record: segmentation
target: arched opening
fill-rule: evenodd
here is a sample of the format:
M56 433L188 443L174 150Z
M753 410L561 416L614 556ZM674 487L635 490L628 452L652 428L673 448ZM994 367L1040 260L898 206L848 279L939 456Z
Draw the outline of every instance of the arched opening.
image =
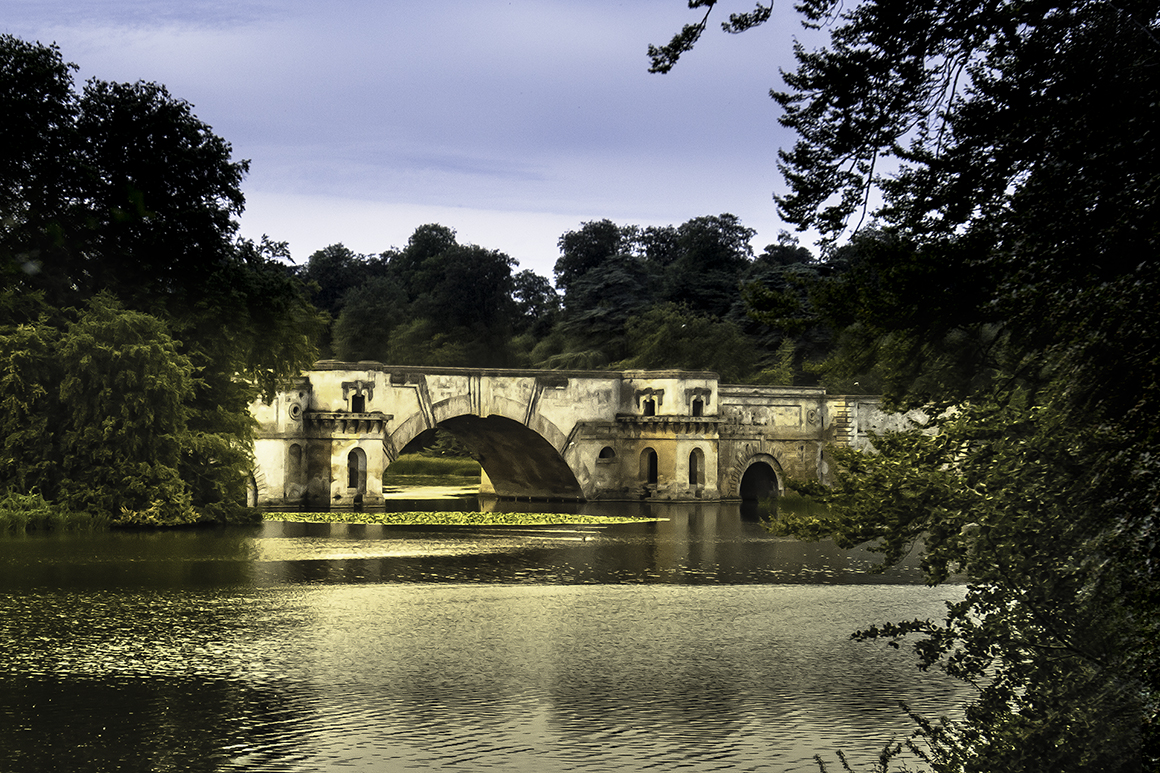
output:
M483 468L484 478L481 482L481 492L504 498L533 499L583 499L583 493L577 478L554 445L541 434L518 421L499 415L486 416L460 415L442 421L437 425L450 433L467 447Z
M606 462L612 461L616 456L615 450L610 446L606 446L601 449L598 456L598 460Z
M657 452L651 448L645 448L641 455L640 462L640 477L646 485L656 485L659 479L658 462Z
M689 485L694 486L703 485L705 481L704 458L704 454L703 450L699 448L695 448L690 453L688 462L689 476Z
M775 498L779 492L779 487L776 473L771 465L766 462L760 461L751 465L743 475L740 486L740 496L743 501L755 501Z
M356 413L365 413L365 403L366 399L365 395L359 394L355 394L351 396L351 412Z
M702 398L698 397L692 401L691 414L694 417L702 417L704 410L704 402Z
M354 448L348 455L348 488L356 490L356 494L363 494L366 490L367 464L367 458L365 452L360 448Z
M643 416L656 416L656 400L650 397L644 400L643 405Z

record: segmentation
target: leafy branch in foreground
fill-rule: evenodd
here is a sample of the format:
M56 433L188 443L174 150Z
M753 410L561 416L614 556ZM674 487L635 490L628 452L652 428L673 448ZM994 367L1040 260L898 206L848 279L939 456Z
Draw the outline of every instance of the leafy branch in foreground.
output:
M929 582L965 572L972 586L940 624L902 623L865 632L865 636L918 636L923 661L980 685L979 697L944 735L919 727L936 751L927 761L937 771L1132 771L1160 768L1160 474L1160 261L1160 151L1153 128L1160 123L1160 3L1155 0L996 0L925 0L921 2L805 0L797 5L807 27L829 30L828 46L796 49L797 66L772 93L798 142L779 156L790 192L776 199L784 219L821 234L828 260L846 269L813 285L808 306L835 331L839 350L825 365L826 374L845 383L868 376L896 407L924 407L934 418L922 430L874 438L877 454L832 451L837 476L828 519L800 519L803 535L830 534L844 545L870 540L888 562L918 550ZM880 194L874 225L840 248L838 240Z

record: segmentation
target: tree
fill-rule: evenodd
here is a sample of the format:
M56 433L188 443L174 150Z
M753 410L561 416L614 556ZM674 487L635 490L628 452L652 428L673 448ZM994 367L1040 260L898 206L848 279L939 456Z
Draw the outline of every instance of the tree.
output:
M606 363L627 356L625 345L625 326L629 318L650 305L649 279L644 264L633 258L608 262L587 272L573 284L565 296L561 326L564 332L578 344L571 348L585 351L598 350L604 358L585 357L586 361Z
M129 522L189 523L198 518L192 507L191 492L179 469L183 455L193 449L188 424L195 369L189 359L183 356L162 321L143 313L124 310L109 294L96 295L63 333L58 351L61 367L58 406L63 417L59 446L61 473L59 501L77 512L120 513Z
M777 200L784 218L820 232L830 255L844 233L873 213L878 230L860 242L843 276L819 283L810 304L843 335L833 369L870 369L898 407L926 406L930 419L923 431L876 438L877 455L835 454L844 472L829 497L838 508L829 522L789 524L800 533L829 534L846 543L877 539L888 562L924 537L924 564L933 583L960 567L973 577L967 598L940 624L917 621L871 629L867 636L918 635L921 657L981 686L964 722L949 728L924 725L929 761L938 770L1138 770L1160 764L1156 654L1160 631L1158 442L1160 340L1154 325L1160 296L1157 266L1160 154L1151 129L1159 123L1160 5L1153 0L977 3L952 0L906 3L866 0L848 8L833 0L808 0L798 5L809 27L831 26L829 47L797 50L798 68L785 75L786 89L772 92L800 139L779 157L791 192ZM655 70L664 71L695 43L705 19L652 51ZM768 6L733 16L724 28L737 32L769 19ZM884 205L868 213L877 191Z
M695 310L720 318L726 316L739 291L740 277L752 260L752 249L749 242L757 232L742 225L737 216L726 214L693 218L676 229L675 258L664 268L662 300L687 305Z
M51 326L64 336L73 322L63 310L113 295L126 313L140 312L157 321L178 342L174 355L194 369L190 392L182 392L191 440L178 459L179 475L202 515L226 516L238 512L249 470L250 402L258 393L270 398L279 382L314 360L322 322L282 262L288 255L284 244L236 239L236 219L245 202L239 187L249 162L232 160L230 146L194 115L191 106L154 83L118 84L91 79L78 94L58 49L27 43L7 35L0 36L0 106L19 122L6 121L0 153L0 279L4 289L0 317L22 338L21 326ZM2 483L21 486L22 473Z
M557 320L560 312L560 299L550 282L545 278L529 270L525 270L517 273L513 278L513 288L512 297L516 305L517 320L516 325L518 332L529 333L536 337L542 337L548 333Z
M636 226L619 226L606 219L596 221L583 222L578 230L566 232L558 241L561 254L554 267L556 285L567 295L577 281L590 271L601 267L609 260L622 260L634 254L633 245L639 230Z
M425 259L413 276L417 293L412 302L412 314L429 321L438 333L463 344L464 359L456 364L475 367L506 365L508 357L506 345L515 321L515 305L512 299L512 268L515 262L506 254L474 245L457 244Z
M554 267L558 285L563 289L560 335L553 337L551 357L541 362L558 366L582 364L603 366L636 354L626 346L625 323L657 302L675 304L712 317L724 318L738 298L740 277L753 259L749 241L755 233L731 214L693 218L678 227L619 226L607 220L587 222L560 237L561 257Z
M39 320L30 324L7 324L0 327L0 437L0 483L18 492L55 492L59 479L57 439L57 422L59 415L52 385L60 381L54 353L59 344L59 331ZM12 307L10 290L2 300L3 307Z
M818 320L809 298L810 287L834 268L833 264L818 264L808 250L798 244L795 238L783 232L777 244L768 245L740 277L741 293L733 303L727 319L734 322L765 351L777 353L767 357L769 374L776 384L817 383L812 368L830 354L832 343L831 328ZM847 388L839 387L838 391L849 392Z
M346 296L349 292L380 273L371 269L372 261L366 256L358 255L339 242L312 253L298 275L312 289L311 298L316 307L328 313L332 319L337 319L342 310Z
M400 311L407 306L406 293L393 277L379 277L349 291L345 296L340 314L334 326L334 349L338 359L348 361L370 360L389 361L391 335L400 321Z
M739 383L748 375L757 359L754 344L732 323L700 314L678 304L664 303L655 305L642 314L630 318L625 326L629 350L633 355L615 366L621 368L664 369L677 368L717 372L724 383Z
M36 492L71 510L116 517L122 523L174 524L195 521L199 515L192 508L192 488L182 471L187 460L205 440L189 430L195 369L161 320L144 313L126 310L110 294L97 294L61 326L46 312L37 322L4 329L0 335L0 354L7 366L0 387L5 438L0 455L0 478L11 491Z
M4 34L0 39L0 78L10 86L0 90L0 112L6 117L0 129L0 215L0 275L4 280L41 273L60 236L59 220L68 201L75 195L78 174L73 156L60 150L73 146L76 109L71 73L75 66L64 63L57 48L30 44Z

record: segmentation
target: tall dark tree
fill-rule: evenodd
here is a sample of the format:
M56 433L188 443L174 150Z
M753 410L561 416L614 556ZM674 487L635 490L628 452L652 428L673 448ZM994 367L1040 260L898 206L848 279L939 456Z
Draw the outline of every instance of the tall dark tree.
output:
M378 358L414 364L432 364L466 366L493 366L509 364L508 340L513 332L517 316L512 273L515 261L502 252L458 243L454 230L438 224L419 225L403 249L384 253L382 261L371 261L374 275L382 272L381 279L369 278L343 296L337 345L340 356L372 353ZM369 315L375 311L389 314L377 329L367 335L380 338L390 328L387 338L376 343L358 340L360 326L373 324ZM386 292L385 297L370 298L368 281Z
M738 325L761 346L765 366L773 367L783 359L788 359L790 375L781 374L784 383L814 384L818 381L812 366L828 357L832 348L832 334L829 326L820 321L809 297L810 288L822 277L834 271L837 261L821 264L814 260L813 254L789 234L783 232L777 243L768 245L740 277L741 292L734 302L726 318ZM839 391L851 392L847 385L841 385Z
M515 303L517 318L516 322L517 332L529 333L536 337L542 337L548 333L559 317L560 307L560 299L549 280L527 269L517 273L513 278L513 288L512 297Z
M343 307L344 299L348 292L364 283L377 274L385 273L385 268L377 273L371 265L375 262L366 256L357 254L341 243L335 243L313 253L299 270L298 275L311 289L311 299L316 307L328 313L333 319L337 318Z
M340 314L333 327L333 349L337 359L348 361L370 360L389 361L391 335L399 324L406 321L403 313L408 307L406 293L393 276L373 278L345 294Z
M738 294L741 277L753 257L750 241L757 232L742 225L738 217L730 214L693 218L676 229L675 257L664 269L662 300L686 305L696 311L720 318L725 317Z
M845 276L820 285L814 306L845 331L845 347L834 367L874 367L888 396L902 406L927 405L932 433L879 437L877 456L839 454L846 471L830 496L841 506L830 523L796 525L800 533L830 534L847 544L876 539L893 561L923 537L925 566L932 583L959 569L974 578L966 599L940 625L919 621L873 629L868 636L920 634L919 655L982 687L963 724L926 728L929 760L936 770L1143 770L1160 765L1156 654L1160 628L1158 435L1160 338L1152 321L1159 316L1160 152L1153 128L1160 124L1160 4L1154 0L1041 2L942 0L918 2L807 0L797 5L809 26L831 26L829 47L797 50L798 66L774 95L800 140L780 156L790 192L778 201L784 217L804 228L818 229L830 247L862 221L877 191L879 236L863 244ZM664 71L695 43L705 19L653 50L655 70ZM733 16L723 26L735 32L768 20L768 5Z
M740 383L752 370L758 358L755 345L734 323L696 313L685 307L669 303L660 303L629 319L626 324L627 348L631 356L615 365L619 368L666 369L677 368L716 372L724 383Z
M0 122L0 228L0 268L6 281L41 274L54 263L64 237L65 209L79 194L78 158L67 149L75 147L76 104L71 73L76 67L65 63L56 47L47 47L0 35L0 77L6 86L0 90L0 112L6 119ZM60 294L66 287L65 278L49 272L39 280Z
M634 254L634 243L639 231L636 226L619 226L608 220L583 222L578 230L566 232L558 240L561 256L556 263L554 269L557 287L567 294L576 282L591 270L602 267L607 261Z
M418 296L422 291L419 274L426 262L459 245L453 229L437 224L425 224L416 228L403 249L388 256L391 272L402 284L412 299Z
M0 217L0 279L4 284L2 317L5 324L47 324L63 330L71 319L62 310L101 295L115 295L127 313L144 312L178 342L176 356L186 358L195 371L191 392L182 396L190 442L179 457L179 473L202 514L218 515L235 509L243 494L248 465L249 402L258 392L270 396L278 382L313 360L320 321L283 265L284 244L236 240L237 220L244 200L239 186L249 164L231 159L231 147L193 114L191 106L153 83L117 84L92 79L78 94L58 49L0 35L0 105L5 111L5 143L0 146Z
M635 258L610 261L599 267L588 271L574 283L570 291L564 298L564 309L561 319L561 327L575 342L573 348L587 352L597 350L603 353L603 358L586 357L587 361L605 364L629 356L626 347L626 324L631 317L645 310L652 302L649 276L643 263Z

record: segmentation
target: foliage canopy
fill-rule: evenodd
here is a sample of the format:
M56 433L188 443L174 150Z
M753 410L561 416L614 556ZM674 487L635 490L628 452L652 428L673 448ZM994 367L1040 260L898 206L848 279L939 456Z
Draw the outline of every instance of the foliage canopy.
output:
M58 49L0 34L0 208L0 329L7 366L2 387L14 426L6 447L38 447L23 463L7 452L0 464L0 485L23 493L36 486L76 505L116 514L118 498L130 512L147 512L151 504L140 499L146 489L174 513L151 512L145 520L189 519L192 506L208 518L238 513L249 471L250 401L258 394L270 397L279 383L316 358L313 342L323 323L281 261L288 255L284 244L236 239L236 218L245 203L240 187L249 162L232 160L230 146L192 113L192 107L156 83L113 83L92 79L78 92ZM72 423L57 421L59 404Z
M777 199L783 218L821 233L829 260L843 269L813 284L806 310L842 333L839 352L826 366L833 377L872 377L898 407L926 406L931 417L922 431L878 438L876 456L837 453L844 475L827 497L839 508L833 521L786 524L797 533L834 536L847 543L876 539L890 562L925 539L924 558L932 583L961 568L974 579L967 599L940 624L917 621L867 631L870 636L925 635L917 646L925 661L980 684L980 697L955 728L925 727L928 761L937 770L1135 770L1160 765L1156 654L1160 634L1158 424L1157 254L1160 169L1155 129L1160 123L1160 4L1147 0L1105 1L925 0L920 2L805 0L797 5L807 26L829 30L830 45L816 50L796 46L797 67L772 94L799 140L779 157L791 192ZM651 53L655 71L668 70L704 30L706 17ZM729 32L767 21L769 5L724 23ZM876 225L839 249L840 239L872 214Z

